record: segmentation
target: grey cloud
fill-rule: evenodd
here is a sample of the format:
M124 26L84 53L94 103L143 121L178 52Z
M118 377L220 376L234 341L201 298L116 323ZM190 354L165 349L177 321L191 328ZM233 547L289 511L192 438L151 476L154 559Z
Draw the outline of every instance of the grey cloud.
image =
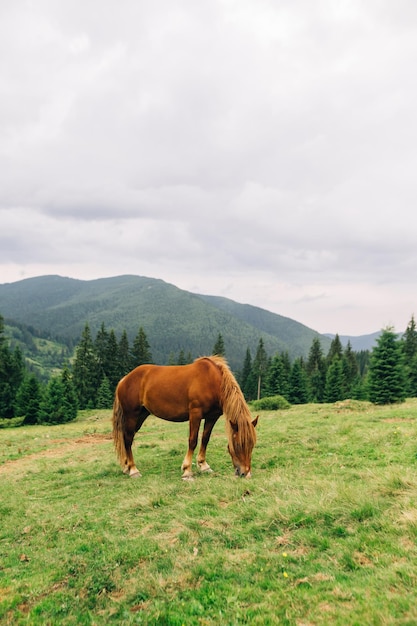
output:
M7 237L0 253L5 263L71 263L71 249L77 246L79 274L101 256L100 269L138 271L148 266L155 276L187 284L209 285L246 300L247 285L258 303L264 292L266 306L282 306L286 300L273 294L277 283L293 302L301 302L304 290L319 307L318 294L326 293L325 305L341 310L339 285L352 286L363 300L362 283L394 285L401 272L401 282L414 281L417 257L414 249L417 145L415 64L417 56L416 7L405 0L396 3L272 2L176 1L157 0L151 3L126 0L122 7L113 0L27 3L17 0L0 4L0 55L8 62L0 67L0 208Z

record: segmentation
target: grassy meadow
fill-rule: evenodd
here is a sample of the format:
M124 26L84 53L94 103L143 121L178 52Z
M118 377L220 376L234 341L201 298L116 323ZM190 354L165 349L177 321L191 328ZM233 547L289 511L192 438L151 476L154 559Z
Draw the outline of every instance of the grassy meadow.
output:
M172 424L150 417L135 439L134 454L143 478L131 480L122 474L113 452L109 411L83 412L75 422L60 426L36 426L0 430L0 624L79 625L136 624L178 626L245 625L417 625L417 399L399 405L377 407L364 402L348 401L331 405L304 405L277 412L261 412L251 480L234 478L222 420L216 425L208 450L208 460L215 472L196 476L194 481L182 481L180 468L187 442L188 424Z

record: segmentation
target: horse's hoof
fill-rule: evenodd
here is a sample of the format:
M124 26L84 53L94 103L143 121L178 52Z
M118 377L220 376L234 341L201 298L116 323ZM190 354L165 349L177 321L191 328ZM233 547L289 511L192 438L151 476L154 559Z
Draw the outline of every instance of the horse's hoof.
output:
M191 475L185 475L187 476L182 476L182 480L187 481L194 481L194 477Z
M207 464L205 465L203 465L199 466L199 470L203 473L212 473L213 471L209 465Z
M135 472L131 474L130 473L130 478L140 478L142 476L140 472L138 471L136 472Z

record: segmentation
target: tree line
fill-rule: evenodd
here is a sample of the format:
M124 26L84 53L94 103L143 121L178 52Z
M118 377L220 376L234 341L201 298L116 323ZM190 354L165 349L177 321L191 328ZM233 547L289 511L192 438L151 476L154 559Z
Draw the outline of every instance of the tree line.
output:
M337 334L332 341L328 353L324 354L319 338L314 338L307 357L298 357L291 362L287 352L283 352L270 356L266 352L262 338L253 357L248 347L241 370L235 374L248 402L266 398L282 398L290 404L334 402L350 398L383 404L403 401L407 397L417 397L417 331L413 315L403 336L399 338L392 328L384 329L372 351L353 352L349 342L344 348ZM19 417L22 424L59 423L75 419L78 410L111 407L116 386L119 380L135 367L144 363L152 363L152 352L144 330L141 326L131 346L124 330L119 340L113 330L107 330L103 323L93 339L88 322L85 326L71 362L66 364L61 372L44 383L26 368L24 358L19 348L10 349L4 333L4 321L0 314L0 421ZM181 350L178 355L169 354L168 364L185 364L193 361L192 355ZM223 336L219 334L211 352L227 357Z
M61 423L75 419L77 412L77 401L73 379L69 366L65 365L62 371L59 375L51 377L46 384L27 368L22 352L18 346L12 351L5 336L4 319L0 314L0 420L10 420L16 417L22 417L21 424L54 423Z

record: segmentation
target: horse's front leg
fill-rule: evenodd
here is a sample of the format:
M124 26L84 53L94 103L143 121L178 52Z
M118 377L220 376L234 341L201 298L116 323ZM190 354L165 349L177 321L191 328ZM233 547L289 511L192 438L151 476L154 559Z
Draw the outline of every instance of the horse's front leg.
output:
M205 420L204 429L202 437L201 444L199 452L197 459L197 463L200 471L205 472L210 472L212 471L209 465L206 461L206 454L207 446L209 442L213 428L217 421L218 417L211 419L206 418Z
M194 451L197 445L199 429L202 417L200 409L190 411L189 420L189 436L188 449L183 461L181 468L183 472L182 479L186 480L192 478L192 460Z

